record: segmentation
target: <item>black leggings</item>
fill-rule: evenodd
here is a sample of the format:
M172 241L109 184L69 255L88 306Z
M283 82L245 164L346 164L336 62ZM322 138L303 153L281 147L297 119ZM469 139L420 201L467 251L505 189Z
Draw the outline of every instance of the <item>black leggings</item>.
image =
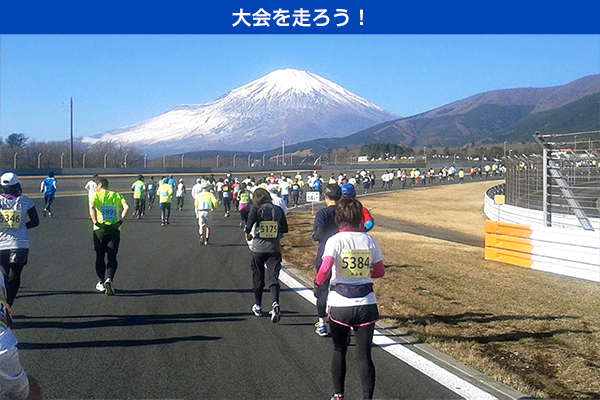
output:
M0 268L5 283L6 291L6 301L10 307L12 305L20 287L21 279L21 275L23 268L27 263L29 249L11 249L9 250L0 250Z
M359 372L363 390L363 399L372 399L375 385L375 370L371 355L372 342L374 334L375 324L371 324L364 326L354 327L355 333L355 342L356 356L359 367ZM345 379L346 371L346 355L348 347L348 335L351 327L342 325L330 320L330 330L334 346L331 362L331 371L333 380L334 390L336 394L344 394Z

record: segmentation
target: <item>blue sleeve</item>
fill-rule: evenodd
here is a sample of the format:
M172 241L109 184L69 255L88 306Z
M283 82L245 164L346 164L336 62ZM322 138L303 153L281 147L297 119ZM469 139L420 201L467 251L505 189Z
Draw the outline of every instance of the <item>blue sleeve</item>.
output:
M364 230L366 232L370 231L373 227L374 225L374 221L372 220L370 220L365 223Z

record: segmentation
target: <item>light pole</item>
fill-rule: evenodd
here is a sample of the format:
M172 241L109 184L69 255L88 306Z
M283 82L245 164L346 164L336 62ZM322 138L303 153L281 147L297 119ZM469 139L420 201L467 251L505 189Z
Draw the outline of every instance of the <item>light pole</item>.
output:
M128 153L126 153L124 157L124 168L127 168L127 163Z
M338 156L337 153L334 157L334 164L337 165L337 160Z
M236 166L236 154L234 154L232 160L232 164L234 169Z
M108 154L107 152L104 156L104 167L106 170L107 166L107 158Z
M218 154L216 158L216 166L218 169L219 164L219 160L220 154Z
M88 153L84 153L82 159L82 168L85 169L86 154Z
M61 169L64 168L64 157L65 153L62 153L61 156L61 162L60 160Z
M41 169L41 157L42 153L40 152L38 155L38 169Z
M265 154L263 154L262 159L262 165L264 168L265 164Z
M166 155L163 155L163 168L166 168Z
M248 167L252 166L251 165L251 154L249 154L248 157Z
M424 146L424 161L426 165L427 163L427 159L426 146Z
M285 142L286 141L282 140L282 165L285 165Z
M13 158L13 169L17 169L17 156L18 152L15 152Z
M504 158L506 158L507 146L507 141L504 141Z
M182 155L181 158L181 167L183 170L184 166L184 155Z
M147 155L144 155L144 168L147 168Z

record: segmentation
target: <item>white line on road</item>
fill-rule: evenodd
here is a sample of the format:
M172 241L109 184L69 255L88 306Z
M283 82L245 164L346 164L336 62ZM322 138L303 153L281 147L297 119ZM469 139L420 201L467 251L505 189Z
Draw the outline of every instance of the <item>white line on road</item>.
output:
M406 345L396 342L384 334L376 330L374 339L374 343L381 347L381 348L412 367L465 399L482 400L497 400L497 398L453 374L407 348ZM309 289L284 270L282 270L280 276L280 281L303 297L315 306L316 300L311 289Z

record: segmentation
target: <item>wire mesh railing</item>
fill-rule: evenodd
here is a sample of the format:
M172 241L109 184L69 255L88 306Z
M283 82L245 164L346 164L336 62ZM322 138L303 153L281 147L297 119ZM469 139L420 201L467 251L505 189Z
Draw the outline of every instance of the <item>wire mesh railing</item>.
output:
M504 160L506 167L506 204L536 210L543 210L548 213L547 225L551 224L551 214L563 214L574 215L581 220L600 217L600 131L545 135L535 134L535 138L540 145L540 154L514 154L511 150Z

